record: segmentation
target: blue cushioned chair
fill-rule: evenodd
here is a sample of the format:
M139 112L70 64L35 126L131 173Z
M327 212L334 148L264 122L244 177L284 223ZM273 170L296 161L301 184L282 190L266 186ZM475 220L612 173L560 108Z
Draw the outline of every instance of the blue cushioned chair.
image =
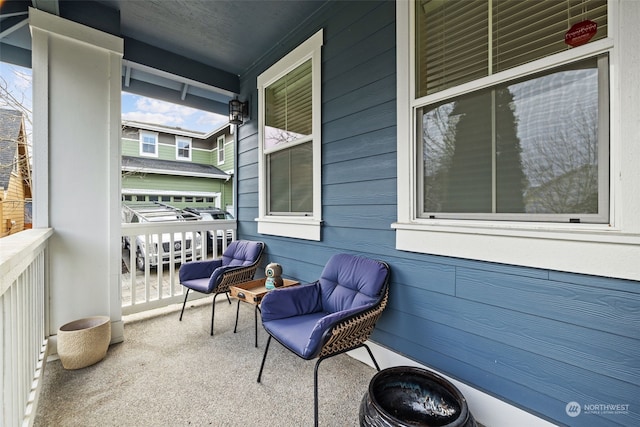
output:
M264 248L264 242L259 242L239 240L240 241L232 241L219 259L187 262L181 265L179 272L180 283L187 288L180 317L181 322L190 289L206 294L215 293L213 300L211 324L211 336L214 332L215 300L219 294L226 294L230 305L231 302L228 295L229 287L244 282L252 280L260 261Z
M265 329L269 335L257 381L260 382L271 339L274 338L285 347L303 359L310 360L318 357L314 373L314 419L316 427L318 422L318 366L323 359L361 347L365 347L378 371L379 367L370 349L365 343L373 330L376 322L386 305L388 297L389 267L386 263L348 254L338 254L330 258L323 271L319 280L310 284L273 290L264 296L261 305L262 321Z

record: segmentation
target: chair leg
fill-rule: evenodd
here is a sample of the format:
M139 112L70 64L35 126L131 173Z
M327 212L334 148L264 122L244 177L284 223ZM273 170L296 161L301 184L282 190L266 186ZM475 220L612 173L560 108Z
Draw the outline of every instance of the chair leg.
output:
M239 314L239 309L241 300L239 299L238 298L237 306L236 317L234 329L234 333L236 333L237 329L238 320Z
M374 365L378 372L380 371L380 368L372 352L369 347L365 344L362 344L363 347L365 347L369 354L374 364Z
M214 296L212 306L211 328L210 335L213 336L214 334L214 323L215 307L215 303L216 299L219 294L216 293Z
M318 427L318 369L321 362L325 359L332 356L325 356L318 359L315 365L314 372L314 426ZM365 347L374 364L374 365L378 372L381 370L371 350L366 344L362 344L361 346Z
M257 333L258 335L258 330L257 313L259 309L258 305L256 305L254 309L254 318L255 342L255 346L257 349L258 345L258 340Z
M315 365L314 372L314 427L318 427L318 368L320 364L326 357L320 357L316 363Z
M229 292L226 292L225 294L229 303L230 304L231 304L230 295L229 297Z
M186 292L184 301L179 320L180 322L182 319L182 318L184 311L187 300L188 294L190 290L190 288L187 288L187 292Z
M259 373L257 381L259 384L261 380L261 377L265 363L269 347L271 340L271 335L269 335L266 345L264 354Z

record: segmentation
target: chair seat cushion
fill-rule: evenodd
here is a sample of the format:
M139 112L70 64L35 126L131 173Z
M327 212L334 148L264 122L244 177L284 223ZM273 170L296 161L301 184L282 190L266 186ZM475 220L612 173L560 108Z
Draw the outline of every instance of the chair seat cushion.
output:
M194 279L183 281L182 285L190 289L203 293L210 293L209 288L210 280L209 276L204 278Z
M263 321L263 325L266 331L277 339L280 343L299 356L305 359L310 359L315 356L315 352L322 336L315 336L313 333L318 323L328 313L318 312L309 314L268 321Z
M268 333L276 338L279 342L304 359L311 359L317 356L320 352L324 344L323 339L325 333L342 320L364 310L360 307L335 313L319 312L284 318L267 321L263 320L263 326Z

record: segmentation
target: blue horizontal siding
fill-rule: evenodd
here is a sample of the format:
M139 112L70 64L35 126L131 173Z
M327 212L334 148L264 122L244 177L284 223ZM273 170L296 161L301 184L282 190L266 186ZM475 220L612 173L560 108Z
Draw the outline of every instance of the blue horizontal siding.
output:
M640 304L640 295L616 290L596 288L549 280L532 279L497 273L484 273L480 275L474 270L465 270L461 269L458 274L457 287L458 296L485 304L543 318L551 318L569 324L586 324L592 329L629 338L640 339L640 317L638 311ZM510 299L505 299L503 295L509 295Z
M364 135L376 130L380 130L395 126L396 118L396 106L394 100L385 103L370 109L357 112L349 116L342 117L333 121L329 127L323 124L322 133L322 137L323 143L328 143L345 139L352 136L360 135Z
M328 184L323 187L323 207L342 206L346 205L353 206L371 205L367 208L375 214L377 205L389 204L390 201L395 202L396 187L397 183L395 179L387 179L378 181L376 187L372 190L369 182L346 182L342 183ZM392 217L387 217L387 226L392 218ZM393 211L393 218L395 218L395 211Z
M325 222L325 227L332 227L364 229L382 229L388 226L389 222L388 218L396 212L396 206L377 205L374 209L367 205L354 205L349 207L341 206L342 207L325 206L323 213L327 219Z
M391 153L395 154L396 128L395 126L380 129L341 139L337 141L323 143L323 164L330 164L340 162L351 159L358 159L369 156L373 156L385 153Z
M450 257L396 251L393 224L396 220L397 204L395 2L389 1L330 2L303 28L295 28L241 79L242 97L250 100L252 119L239 128L238 177L239 236L267 243L265 260L281 263L284 276L310 283L318 278L328 258L342 251L387 261L392 268L389 303L371 338L379 344L559 425L582 426L640 425L640 283L635 282ZM259 74L319 29L324 28L322 67L322 181L323 222L320 241L310 241L258 234L255 219L258 215L258 152L256 79ZM567 416L565 406L572 401L587 404L630 404L628 414Z
M354 161L348 160L340 163L336 163L323 166L323 183L330 184L346 182L364 182L362 181L376 182L381 179L396 178L396 159L395 154L386 154L384 155L367 157L365 162L360 160Z
M637 340L618 335L602 332L586 327L547 318L542 315L529 315L457 297L428 293L412 287L403 287L401 293L396 293L389 303L390 307L419 317L429 322L434 322L461 330L535 354L540 355L595 372L605 372L613 378L640 384L640 367L637 354ZM589 354L608 354L608 360L589 359ZM427 299L429 304L422 304Z
M395 16L395 4L391 2L380 2L372 7L360 8L367 11L356 17L345 10L341 17L331 16L330 20L325 27L326 31L325 44L323 51L323 61L336 61L336 66L328 70L322 75L328 79L334 78L338 75L346 73L353 68L353 64L362 64L377 56L380 52L395 48L395 24L388 19ZM370 48L376 46L375 50ZM353 10L353 6L348 8Z
M429 325L407 315L387 309L378 324L372 338L395 351L486 392L536 415L560 425L592 427L609 426L637 426L640 419L636 413L611 416L582 415L577 421L565 413L566 404L571 401L586 403L618 402L622 403L637 404L637 386L627 383L599 381L598 375L576 368L567 370L563 364L538 356L532 357L526 352L514 351L509 347L456 330L445 325ZM596 400L589 391L600 386L604 387Z
M377 107L382 103L395 100L396 90L395 86L396 84L395 76L391 75L375 81L337 97L332 100L324 103L326 112L323 116L323 122L328 123L341 118L349 117L356 111L364 111L373 107ZM332 86L336 92L340 90L339 80Z

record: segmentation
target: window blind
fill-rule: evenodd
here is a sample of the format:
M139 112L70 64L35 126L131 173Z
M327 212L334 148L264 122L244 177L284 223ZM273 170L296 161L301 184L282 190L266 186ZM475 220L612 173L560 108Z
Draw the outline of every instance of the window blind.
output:
M485 0L460 1L426 0L421 2L421 7L416 9L416 29L417 35L416 44L417 80L417 98L485 76L488 65L487 47L489 42L487 4Z
M266 110L265 123L268 130L269 139L265 140L265 145L268 147L295 140L312 133L312 76L311 59L270 85L265 90L265 104Z
M550 0L532 1L510 0L422 0L416 11L416 97L421 97L572 48L564 43L564 35L572 25L585 20L595 21L599 27L592 41L607 37L607 0Z

